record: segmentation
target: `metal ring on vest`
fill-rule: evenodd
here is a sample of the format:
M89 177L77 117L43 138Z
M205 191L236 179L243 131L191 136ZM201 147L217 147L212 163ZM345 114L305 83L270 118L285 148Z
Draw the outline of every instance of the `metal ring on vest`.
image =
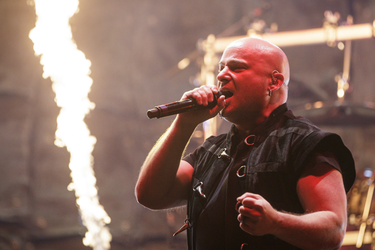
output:
M240 178L245 177L246 175L245 171L246 165L242 165L237 171L236 175Z
M247 243L243 243L241 246L240 250L245 250L249 249L248 246L248 244Z
M244 139L244 143L249 146L254 145L256 137L255 135L250 135L248 136Z

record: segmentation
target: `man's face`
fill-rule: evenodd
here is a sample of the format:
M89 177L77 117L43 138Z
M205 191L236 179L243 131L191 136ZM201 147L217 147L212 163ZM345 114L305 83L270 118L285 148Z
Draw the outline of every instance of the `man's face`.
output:
M226 106L222 112L222 116L229 121L237 125L241 125L246 126L249 122L252 124L262 118L262 114L266 104L266 100L268 92L268 85L272 70L271 70L266 58L269 55L263 55L258 49L240 42L227 48L224 52L219 65L219 73L217 77L220 90L226 97Z

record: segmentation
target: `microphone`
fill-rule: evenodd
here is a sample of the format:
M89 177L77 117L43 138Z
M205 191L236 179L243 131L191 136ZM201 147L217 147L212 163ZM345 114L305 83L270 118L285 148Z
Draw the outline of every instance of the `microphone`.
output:
M201 105L197 104L195 100L193 99L188 99L177 101L162 105L156 106L152 109L147 110L147 115L149 119L156 118L160 118L185 112L191 111L196 109L211 108L215 107L217 103L217 99L223 94L220 92L216 93L218 94L214 94L214 100L211 102L206 106Z

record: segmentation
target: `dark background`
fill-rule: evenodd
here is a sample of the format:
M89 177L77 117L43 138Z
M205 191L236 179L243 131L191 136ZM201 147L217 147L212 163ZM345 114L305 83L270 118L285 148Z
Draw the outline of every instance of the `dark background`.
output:
M342 23L349 14L354 17L354 24L371 23L375 20L375 0L346 0L305 1L297 0L191 0L187 1L167 0L81 0L78 13L70 20L74 39L78 47L91 62L91 75L93 82L89 98L97 106L85 119L91 132L97 139L93 154L95 172L100 201L113 221L108 225L113 236L112 249L186 249L185 233L173 238L172 234L184 223L185 211L183 207L172 211L151 211L137 204L134 195L134 188L140 167L148 152L159 137L168 127L174 117L150 121L146 116L146 111L156 105L180 99L182 93L194 87L194 79L199 72L203 54L197 50L197 42L211 34L222 36L245 35L252 22L259 19L264 20L267 28L276 23L279 31L303 30L323 27L325 10L340 13ZM0 0L0 249L25 249L29 250L60 249L90 249L82 246L82 238L86 230L81 223L73 192L68 191L67 187L71 180L68 166L70 156L65 148L58 148L54 144L57 117L59 110L55 103L50 79L42 79L43 69L34 53L33 43L29 38L29 31L35 27L36 16L32 1L20 0ZM353 153L359 177L365 169L374 169L374 144L375 135L373 110L364 108L364 104L370 107L375 100L375 39L353 40L350 79L350 88L345 97L349 108L317 115L303 111L304 104L319 101L332 105L337 99L335 76L343 72L344 51L326 44L289 47L283 48L290 60L291 72L289 107L314 121L323 128L340 134ZM183 70L178 70L176 64L189 54L192 59L191 65ZM198 136L193 138L188 150L193 149L204 140ZM229 125L222 123L219 130L224 132ZM241 23L244 17L248 21Z

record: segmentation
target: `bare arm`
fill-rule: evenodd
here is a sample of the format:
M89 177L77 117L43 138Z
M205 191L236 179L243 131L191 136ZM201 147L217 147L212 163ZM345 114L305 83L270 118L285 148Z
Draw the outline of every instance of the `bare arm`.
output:
M345 190L343 185L341 173L330 166L326 164L320 164L313 169L306 172L302 178L298 181L297 190L300 200L306 212L304 215L296 215L278 211L272 208L270 204L264 199L258 195L246 193L238 199L245 205L239 208L240 214L238 218L240 222L240 227L245 231L251 234L256 235L272 234L285 241L302 249L336 249L340 248L346 229L346 197Z
M195 127L191 128L184 128L183 124L180 125L178 119L176 119L167 131L159 140L148 155L141 169L138 181L136 187L136 195L138 202L147 207L154 209L168 208L179 205L183 200L187 198L188 190L188 186L191 181L192 172L193 168L186 162L180 162L181 157L186 146Z
M224 96L218 100L218 105L211 109L199 110L178 115L170 127L166 132L159 140L148 155L141 169L136 188L136 197L139 203L151 209L159 209L168 208L180 205L182 202L187 200L188 193L192 178L193 168L190 164L185 161L181 161L182 155L189 140L197 125L205 120L215 116L224 106ZM214 99L212 92L217 93L217 87L212 88L205 86L186 93L184 94L183 98L193 97L199 104L206 105Z

